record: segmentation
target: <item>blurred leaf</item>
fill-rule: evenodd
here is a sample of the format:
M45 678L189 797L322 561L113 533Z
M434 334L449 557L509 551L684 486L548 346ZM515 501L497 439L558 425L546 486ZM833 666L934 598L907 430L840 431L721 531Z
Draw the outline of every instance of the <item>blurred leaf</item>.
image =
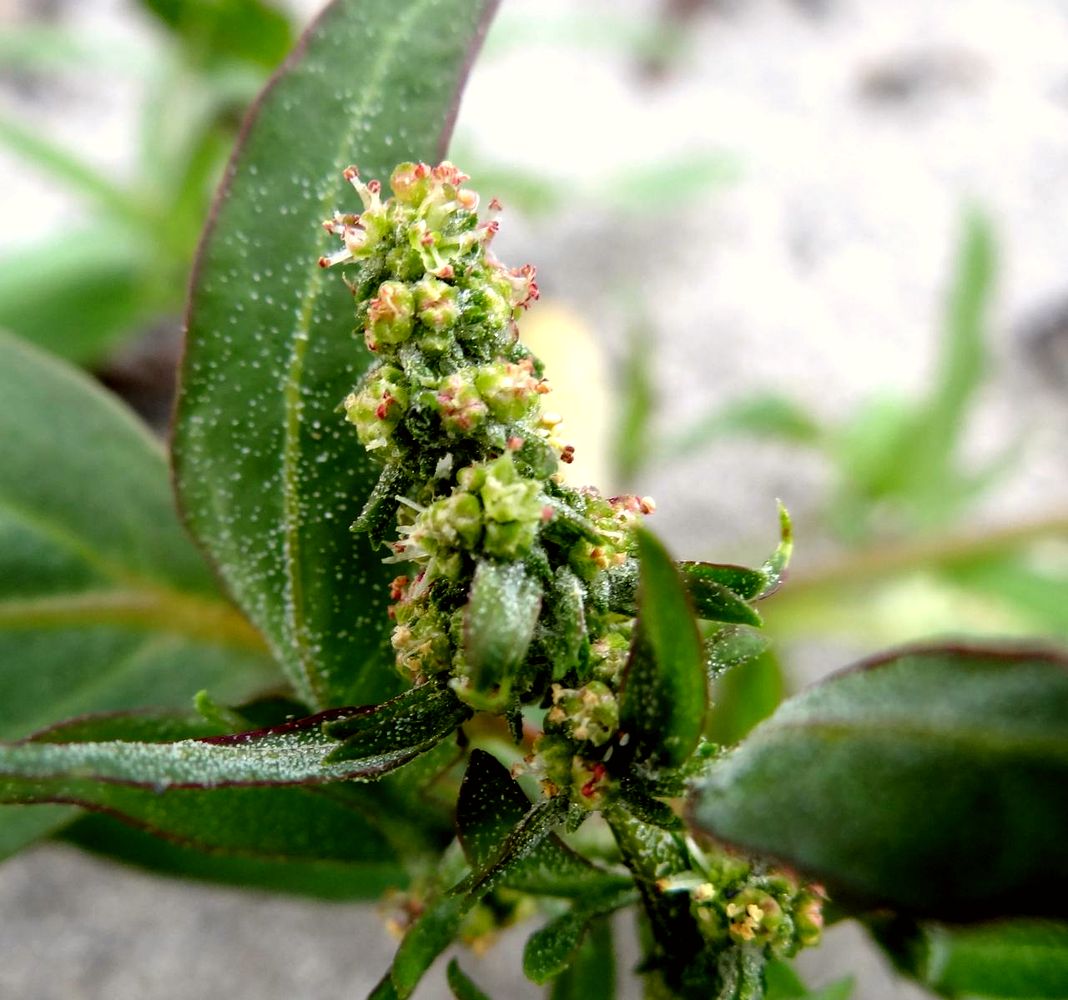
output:
M0 64L6 68L32 72L68 72L73 68L104 68L111 74L126 72L139 75L147 72L152 64L151 52L124 39L98 36L88 37L84 32L57 25L41 23L13 23L9 19L0 33Z
M782 700L785 686L781 664L774 652L767 650L729 671L715 681L712 691L713 706L709 716L707 734L709 739L727 746L737 743L760 722L772 714Z
M0 540L0 739L22 738L59 717L147 704L187 706L198 689L210 687L227 700L239 701L279 677L254 631L219 595L214 580L174 516L163 452L143 427L111 397L74 370L12 338L0 337ZM52 809L33 814L0 809L0 845L11 851L36 833L45 832L69 812Z
M933 522L947 513L945 490L956 480L955 453L966 419L969 403L982 381L986 365L985 350L985 319L993 289L996 265L994 236L989 221L975 209L964 217L955 278L949 298L938 382L921 416L920 432L910 440L911 462L907 470L911 478L911 488L928 521Z
M189 526L213 558L238 602L264 632L303 700L314 706L374 703L396 691L386 612L389 573L364 539L354 539L349 530L379 473L336 409L371 360L368 351L352 337L352 297L342 280L324 274L316 263L329 241L319 221L345 204L343 168L355 161L366 176L385 178L400 159L436 160L444 149L460 85L494 4L456 0L370 0L330 4L252 114L203 244L194 282L174 439L176 481Z
M140 0L141 6L154 15L180 38L195 61L228 58L246 59L273 69L286 55L293 41L292 30L288 19L278 5L258 0Z
M643 471L651 455L651 425L655 407L655 395L652 334L646 321L632 323L629 328L627 342L618 379L620 410L616 418L616 436L613 443L616 472L621 482L630 483Z
M839 980L825 987L811 990L806 986L789 964L781 960L770 960L764 968L765 988L764 1000L848 1000L854 991L854 982L851 977Z
M1026 554L1009 554L956 563L946 568L947 575L955 583L977 593L993 597L1008 604L1028 618L1033 623L1036 630L1068 638L1068 560L1060 559L1061 566L1052 560L1047 567L1034 559L1029 559Z
M598 194L614 209L642 214L666 212L689 206L709 189L726 186L738 180L740 173L739 164L733 156L722 152L696 151L676 154L669 159L628 167L602 179L598 186Z
M177 312L181 298L180 287L172 283L169 289L157 288L152 278L160 273L157 262L125 228L104 224L64 234L62 252L57 252L55 239L26 247L0 260L0 326L64 359L83 364L100 360L120 339L139 329L162 312Z
M611 922L605 918L592 922L585 938L570 964L552 983L551 1000L589 1000L592 996L609 1000L616 995L615 951Z
M46 174L51 174L68 191L86 198L102 210L105 214L135 227L143 227L152 220L149 208L116 185L101 172L75 154L53 143L34 130L6 117L0 117L0 145ZM161 242L166 243L167 233L161 229L159 236Z
M1068 808L1062 791L1068 776L1068 660L1055 654L1028 650L935 647L892 654L835 676L787 701L736 750L715 764L693 802L693 819L702 830L756 854L774 857L826 883L838 900L954 919L979 919L990 914L1049 915L1065 913L1068 888Z
M509 834L531 809L531 803L506 768L487 752L475 748L471 755L461 788L457 805L457 830L466 857L473 870L479 870L488 864ZM581 898L593 892L619 893L629 887L630 879L603 871L570 849L555 835L551 834L525 858L514 866L504 883L512 888L533 894Z
M648 531L640 530L637 536L640 565L639 616L620 695L620 730L629 735L628 755L652 762L654 766L671 767L680 765L690 756L701 737L707 704L707 689L703 647L684 582L664 547Z
M719 437L744 435L780 440L790 443L816 446L821 442L824 433L813 417L791 400L781 396L768 394L753 396L714 410L664 443L663 452L665 458L688 457Z
M521 563L504 563L487 559L479 561L475 571L468 602L464 610L463 625L463 656L470 680L470 692L465 688L463 692L469 699L476 692L494 692L489 695L479 695L480 700L485 699L487 708L505 705L514 694L513 685L516 673L523 664L538 621L542 600L542 589Z
M449 987L456 1000L489 1000L488 996L463 972L456 959L452 959L447 968L447 979Z
M874 921L870 930L900 971L942 996L997 1000L1061 1000L1068 995L1068 924L1033 920L1004 921L970 926L953 926L931 923L916 924L904 919Z

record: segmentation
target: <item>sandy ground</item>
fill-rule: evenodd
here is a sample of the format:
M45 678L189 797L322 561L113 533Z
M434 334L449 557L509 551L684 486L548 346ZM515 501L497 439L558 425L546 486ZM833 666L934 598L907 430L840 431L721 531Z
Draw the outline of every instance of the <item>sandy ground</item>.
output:
M1068 2L1064 0L898 0L757 0L709 3L690 24L669 72L652 79L635 50L655 4L567 0L507 0L486 57L474 73L459 124L458 143L480 162L514 165L577 192L566 212L550 219L506 215L498 249L505 260L537 262L544 296L579 316L609 358L619 358L630 325L640 316L652 332L663 425L683 427L713 404L768 386L807 403L822 417L838 420L875 392L916 393L933 372L942 299L963 207L975 203L989 214L999 237L1000 276L992 330L993 371L966 449L978 461L1020 441L1016 471L976 515L991 522L1042 512L1068 496L1068 280ZM386 965L393 946L372 909L321 905L170 882L101 864L65 848L44 845L0 868L0 997L66 1000L359 996ZM651 470L637 486L658 498L657 527L678 552L758 560L772 540L773 497L784 496L801 522L817 507L830 475L822 461L773 446L726 442ZM38 95L40 120L59 137L93 136L86 150L105 167L122 169L132 141L136 96L104 77L80 88L76 98ZM801 963L817 985L856 969L858 1000L891 1000L919 995L894 979L854 929L844 927ZM0 158L0 247L16 245L30 229L57 225L71 209L46 183ZM655 181L622 200L610 181L622 171L653 170L697 158L728 163L730 179L666 207ZM511 935L487 961L466 960L469 970L497 997L538 996L530 983L515 983L522 935ZM70 13L85 30L139 37L119 0L81 0ZM847 643L836 648L798 646L791 658L800 677L812 677L857 651ZM430 977L419 997L444 997L441 980ZM798 565L820 557L822 542L799 550ZM28 5L5 0L0 15Z

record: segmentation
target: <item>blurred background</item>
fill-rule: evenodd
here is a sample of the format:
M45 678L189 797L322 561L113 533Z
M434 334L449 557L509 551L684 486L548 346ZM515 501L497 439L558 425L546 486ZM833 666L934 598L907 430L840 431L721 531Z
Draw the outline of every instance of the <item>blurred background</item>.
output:
M522 329L544 358L578 452L576 478L657 498L654 526L680 557L759 563L777 542L776 497L793 513L797 543L789 582L763 606L774 648L720 685L717 737L732 742L773 709L783 694L888 644L948 636L1012 637L1049 642L1068 638L1068 92L1068 0L613 0L505 0L464 98L451 155L482 193L505 203L497 253L511 264L536 263L543 296ZM306 0L0 0L0 325L90 370L163 432L169 415L188 270L209 201L246 106L320 4ZM173 883L105 866L61 846L45 845L0 866L0 996L51 998L293 997L365 990L385 967L393 944L373 911ZM816 986L856 970L858 999L919 996L894 978L852 927L840 927L801 966ZM537 996L531 984L516 984L517 955L496 951L470 969L495 996ZM431 976L419 996L441 996Z

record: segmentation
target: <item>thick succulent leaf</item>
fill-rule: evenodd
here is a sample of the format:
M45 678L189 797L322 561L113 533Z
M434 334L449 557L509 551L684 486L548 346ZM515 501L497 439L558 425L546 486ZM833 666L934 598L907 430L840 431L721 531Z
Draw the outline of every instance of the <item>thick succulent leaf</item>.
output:
M325 723L325 732L332 737L344 741L329 757L330 762L365 758L385 753L392 753L429 748L453 731L471 716L471 710L457 698L450 688L430 682L411 689L379 705L362 707L336 721Z
M548 801L533 807L508 834L485 865L476 870L432 904L407 933L397 952L391 973L393 985L400 1000L409 997L431 964L455 937L465 916L488 892L507 881L511 872L535 851L562 818L558 802Z
M587 1000L591 997L602 997L608 1000L615 996L615 952L611 922L607 920L596 920L591 926L582 944L569 965L552 983L551 1000Z
M629 736L631 752L637 757L665 767L679 766L690 756L702 734L708 698L703 646L684 583L667 552L653 536L643 530L638 536L640 565L639 614L635 637L621 692L620 727Z
M503 842L531 809L531 803L505 767L493 755L476 748L471 755L457 801L457 832L466 857L473 870L479 870L491 862ZM520 862L513 866L503 883L509 887L536 894L566 897L583 897L592 892L620 892L630 885L629 879L603 871L570 849L555 834L550 834Z
M488 996L464 973L456 959L452 959L447 968L447 981L450 989L456 1000L489 1000Z
M279 677L256 632L221 596L199 553L186 537L174 513L163 450L124 408L80 373L15 339L0 336L0 599L0 739L19 739L61 717L147 704L187 706L198 689L209 686L225 699L240 700ZM64 810L14 813L0 809L0 855L15 849L71 814Z
M494 5L493 0L336 0L322 13L253 111L231 164L199 256L191 299L174 441L177 485L188 523L214 560L235 598L265 634L303 699L315 707L378 702L396 691L385 609L389 574L365 539L354 538L349 530L379 474L336 408L371 361L367 350L351 333L354 323L352 298L339 276L324 273L316 264L330 241L319 222L351 200L340 172L354 162L367 177L385 178L400 159L436 159L444 150L466 68Z
M338 744L324 733L322 714L262 731L157 744L108 740L70 744L29 742L0 745L0 802L17 804L66 802L123 813L132 801L130 789L149 789L161 800L176 803L184 800L179 793L191 790L303 785L349 780L372 781L412 760L418 751L402 750L332 763L326 759ZM326 712L327 719L346 710Z
M523 964L524 974L535 983L542 984L559 975L568 967L583 941L591 923L597 918L606 916L625 906L633 905L638 899L637 891L631 888L621 891L593 892L534 933L528 940L524 949Z
M1027 650L938 647L898 652L838 675L786 702L735 751L717 763L693 800L692 817L697 827L727 842L778 859L826 882L834 895L862 906L882 905L927 916L971 920L994 915L1065 915L1068 896L1068 798L1068 660L1056 654Z
M869 929L899 970L941 996L999 1000L1060 1000L1068 995L1068 923L1034 920L1012 920L965 926L884 918L871 921Z

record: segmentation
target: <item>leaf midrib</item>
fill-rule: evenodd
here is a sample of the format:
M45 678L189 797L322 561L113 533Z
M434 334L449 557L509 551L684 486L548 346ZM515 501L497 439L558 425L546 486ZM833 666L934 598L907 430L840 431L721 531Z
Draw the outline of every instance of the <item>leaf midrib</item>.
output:
M300 505L300 439L304 366L315 307L323 281L323 271L316 266L309 274L302 298L284 390L285 421L284 425L282 479L284 529L283 556L287 595L286 614L306 693L317 707L322 707L326 700L325 683L315 667L315 657L308 641L302 580L300 574L301 524ZM349 117L350 126L343 131L334 159L334 169L320 205L320 217L327 218L337 206L342 185L338 179L347 164L346 151L351 148L358 125L364 121L371 106L380 99L387 64L407 34L411 24L430 4L425 1L410 8L404 17L395 22L394 29L379 45L379 56L370 74L359 105ZM315 244L317 254L327 244L321 229Z

